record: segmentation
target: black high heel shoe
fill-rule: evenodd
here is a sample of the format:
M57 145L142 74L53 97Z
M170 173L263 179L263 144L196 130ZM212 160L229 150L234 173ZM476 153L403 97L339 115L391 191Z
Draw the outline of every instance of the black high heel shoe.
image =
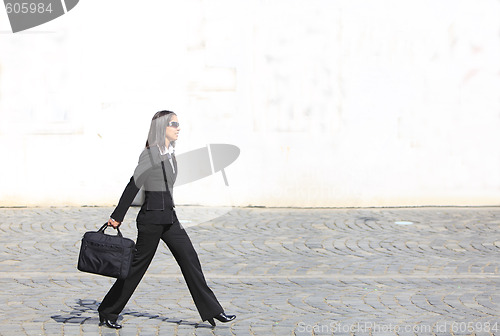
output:
M105 325L110 328L118 329L122 328L122 325L116 323L116 321L114 321L114 322L108 319L100 313L99 314L99 321L100 321L99 325Z
M223 312L217 315L212 318L208 319L208 321L214 328L216 325L214 319L214 318L220 321L221 322L226 323L235 319L236 317L236 315L227 315Z

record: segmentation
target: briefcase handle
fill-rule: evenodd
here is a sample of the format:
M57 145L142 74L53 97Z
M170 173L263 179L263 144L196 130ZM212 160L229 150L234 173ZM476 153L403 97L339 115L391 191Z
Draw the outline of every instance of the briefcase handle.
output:
M107 222L96 232L103 233L103 235L105 230L108 226L108 222ZM116 228L117 232L117 236L122 237L123 237L123 236L119 228L119 227Z

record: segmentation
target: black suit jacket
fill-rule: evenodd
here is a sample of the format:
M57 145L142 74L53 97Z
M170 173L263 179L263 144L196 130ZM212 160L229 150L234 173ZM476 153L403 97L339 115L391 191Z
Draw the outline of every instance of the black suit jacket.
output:
M145 198L137 217L137 221L142 223L163 224L169 224L174 222L174 214L173 187L177 174L177 163L174 155L172 158L175 170L175 174L168 159L168 155L161 155L157 146L144 149L140 156L139 161L134 173L121 196L117 206L110 217L117 221L122 222L128 209L141 187L144 187ZM165 175L167 179L167 187L165 186Z

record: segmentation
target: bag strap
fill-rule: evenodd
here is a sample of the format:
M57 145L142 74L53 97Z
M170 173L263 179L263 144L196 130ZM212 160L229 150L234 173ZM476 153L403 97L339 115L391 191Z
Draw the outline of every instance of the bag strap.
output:
M104 234L105 229L108 227L108 222L106 222L97 232ZM118 226L116 229L117 230L117 234L119 237L123 237L123 236Z
M170 196L173 203L173 198L169 190L167 180L165 169L164 162L165 161L161 160L162 170L164 178L165 188L166 186L166 191ZM149 155L152 167L153 165L154 167L154 161L151 154L151 151L150 147L147 147L148 150L150 154Z
M161 162L162 168L164 179L166 190L169 194L173 202L173 200L172 195L171 195L168 187L166 174L165 170L164 161L162 160Z

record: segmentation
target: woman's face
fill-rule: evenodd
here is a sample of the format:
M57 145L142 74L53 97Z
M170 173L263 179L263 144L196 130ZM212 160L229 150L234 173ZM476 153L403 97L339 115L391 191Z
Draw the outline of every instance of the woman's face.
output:
M174 127L169 125L166 129L166 142L176 141L177 140L179 131L180 131L180 127ZM178 119L176 115L173 115L171 119L170 125L172 122L177 123L178 123Z

